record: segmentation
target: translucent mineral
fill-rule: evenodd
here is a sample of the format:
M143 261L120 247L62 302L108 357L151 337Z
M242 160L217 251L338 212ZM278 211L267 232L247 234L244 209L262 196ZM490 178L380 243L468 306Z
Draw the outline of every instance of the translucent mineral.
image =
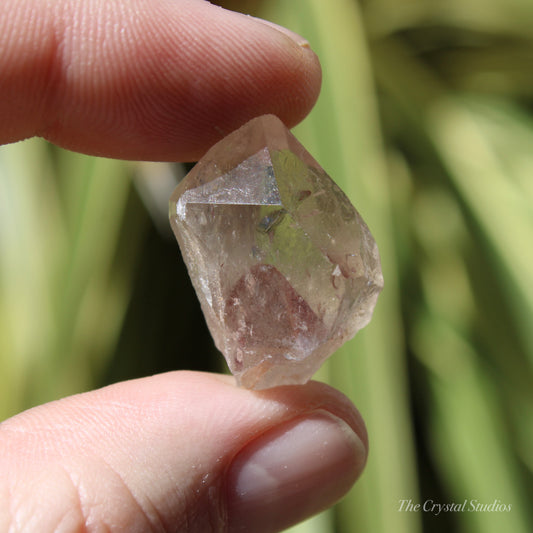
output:
M267 114L252 120L211 148L176 188L170 199L170 221L216 346L224 355L231 371L243 387L261 389L282 385L305 383L334 351L369 322L383 283L378 249L366 225L346 196L277 117Z

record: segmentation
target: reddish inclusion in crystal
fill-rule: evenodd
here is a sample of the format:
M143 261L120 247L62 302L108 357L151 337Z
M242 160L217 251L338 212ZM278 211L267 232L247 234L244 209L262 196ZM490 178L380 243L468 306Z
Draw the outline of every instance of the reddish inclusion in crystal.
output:
M287 354L296 353L294 347L302 343L318 346L326 339L327 331L324 324L275 266L258 264L252 267L249 272L241 277L226 301L225 310L225 323L230 332L235 333L241 350L253 348L259 349L273 357L283 359Z

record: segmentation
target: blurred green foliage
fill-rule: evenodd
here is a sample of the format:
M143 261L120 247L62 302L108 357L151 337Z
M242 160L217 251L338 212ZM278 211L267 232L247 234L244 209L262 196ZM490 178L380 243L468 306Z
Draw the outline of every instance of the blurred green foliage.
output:
M533 532L533 517L528 504L533 496L533 69L533 2L526 0L328 0L234 0L222 5L281 23L304 35L322 60L324 81L318 105L294 132L348 194L369 225L380 247L386 285L371 324L327 363L318 376L344 391L360 408L367 422L372 447L367 469L351 493L333 509L293 529L301 533L356 532ZM0 149L0 418L4 418L31 405L114 381L174 368L221 369L169 229L148 214L162 213L156 200L167 190L158 186L160 168L79 156L33 140ZM420 503L501 502L512 507L510 512L453 512L440 514L399 511L401 499Z

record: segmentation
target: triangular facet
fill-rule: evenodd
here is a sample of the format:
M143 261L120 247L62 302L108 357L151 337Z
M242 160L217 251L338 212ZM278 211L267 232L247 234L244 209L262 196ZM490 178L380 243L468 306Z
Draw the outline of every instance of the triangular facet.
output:
M273 170L268 149L264 148L256 153L228 172L212 181L207 182L197 187L186 190L179 199L176 205L176 215L183 217L187 204L214 204L237 205L281 205L281 201L278 187Z

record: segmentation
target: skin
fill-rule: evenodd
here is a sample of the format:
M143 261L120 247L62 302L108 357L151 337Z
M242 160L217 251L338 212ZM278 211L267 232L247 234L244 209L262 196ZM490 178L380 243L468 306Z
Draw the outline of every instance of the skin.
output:
M364 423L354 406L339 392L319 382L255 392L238 388L230 377L188 372L175 372L110 386L31 409L0 424L0 531L72 532L77 531L279 531L333 504L351 487L365 466L368 444ZM127 159L185 161L198 159L212 144L250 118L265 113L277 114L289 127L299 122L313 106L320 88L320 68L317 58L301 37L246 16L229 12L201 0L129 0L101 1L19 0L0 4L0 143L13 142L37 135L66 148L90 154Z
M249 17L224 10L199 0L138 0L110 2L91 0L73 2L45 0L18 0L14 2L0 2L0 62L2 99L0 103L1 141L10 142L37 135L72 150L115 158L177 161L196 160L215 142L252 117L269 112L276 114L291 126L302 120L318 96L320 81L320 67L316 57L307 46L302 46L287 35Z

